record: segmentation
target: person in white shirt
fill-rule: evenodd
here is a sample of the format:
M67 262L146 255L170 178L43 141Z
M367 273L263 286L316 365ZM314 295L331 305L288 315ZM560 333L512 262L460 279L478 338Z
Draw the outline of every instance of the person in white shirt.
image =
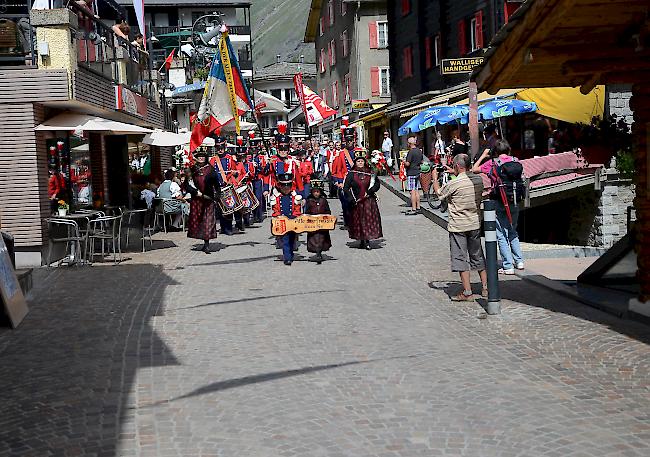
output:
M384 131L384 137L381 148L388 165L391 167L392 165L392 153L393 143L391 139L388 131Z
M165 199L164 206L164 212L167 214L174 214L174 219L172 225L175 228L181 228L182 218L185 216L189 215L189 206L182 194L180 186L174 179L176 175L176 172L172 170L167 170L165 173L165 179L158 188L156 197Z

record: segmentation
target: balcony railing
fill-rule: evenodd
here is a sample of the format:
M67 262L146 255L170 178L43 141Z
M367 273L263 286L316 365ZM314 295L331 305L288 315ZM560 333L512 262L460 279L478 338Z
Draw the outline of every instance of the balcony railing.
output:
M193 27L166 26L152 26L150 29L155 36L168 34L175 33L181 31L191 31ZM228 26L230 35L251 35L251 27L246 25L234 25L232 26Z
M80 67L84 67L112 81L116 84L122 84L146 97L151 98L155 95L151 76L149 55L126 40L116 35L111 28L82 9L75 3L70 3L68 7L76 13L79 19L79 29L76 35L77 47L77 62ZM118 61L122 62L123 66L119 65Z
M11 65L15 66L36 65L36 54L34 49L35 37L35 33L31 25L29 13L31 4L31 0L3 0L0 6L0 65L7 66Z

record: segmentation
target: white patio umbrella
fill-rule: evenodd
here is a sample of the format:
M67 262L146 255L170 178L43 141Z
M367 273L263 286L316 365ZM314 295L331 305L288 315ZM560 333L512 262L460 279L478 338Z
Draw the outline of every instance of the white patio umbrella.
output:
M258 90L254 91L255 102L257 106L261 106L260 111L263 114L270 114L274 113L287 114L289 110L283 101L271 95Z
M152 132L146 135L142 141L142 143L154 146L161 146L165 147L172 146L179 146L185 144L185 138L183 134L179 134L159 129L157 129Z

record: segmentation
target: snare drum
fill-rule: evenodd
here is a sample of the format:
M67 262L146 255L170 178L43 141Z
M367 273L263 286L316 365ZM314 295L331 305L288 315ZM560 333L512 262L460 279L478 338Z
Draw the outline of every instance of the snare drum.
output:
M221 211L224 216L232 214L237 211L243 208L243 204L233 186L228 185L221 188L221 192L220 197L218 203Z
M244 212L248 213L254 211L259 205L259 200L255 197L254 192L250 185L246 185L240 187L236 189L237 196L243 205Z

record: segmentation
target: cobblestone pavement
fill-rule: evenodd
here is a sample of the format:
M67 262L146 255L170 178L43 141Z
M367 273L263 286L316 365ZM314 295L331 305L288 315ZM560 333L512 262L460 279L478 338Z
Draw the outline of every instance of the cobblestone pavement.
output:
M564 299L516 279L502 283L503 315L479 320L479 303L454 304L447 295L457 291L456 277L448 272L447 234L422 216L405 218L398 199L383 189L381 205L386 238L379 249L367 252L349 248L344 231L334 231L333 259L320 266L304 258L288 268L280 262L267 226L250 230L244 236L220 237L211 256L190 249L194 244L180 233L158 234L153 250L121 264L36 270L30 313L18 330L0 329L0 456L217 456L221 457L334 456L646 456L650 455L650 327L621 320Z

